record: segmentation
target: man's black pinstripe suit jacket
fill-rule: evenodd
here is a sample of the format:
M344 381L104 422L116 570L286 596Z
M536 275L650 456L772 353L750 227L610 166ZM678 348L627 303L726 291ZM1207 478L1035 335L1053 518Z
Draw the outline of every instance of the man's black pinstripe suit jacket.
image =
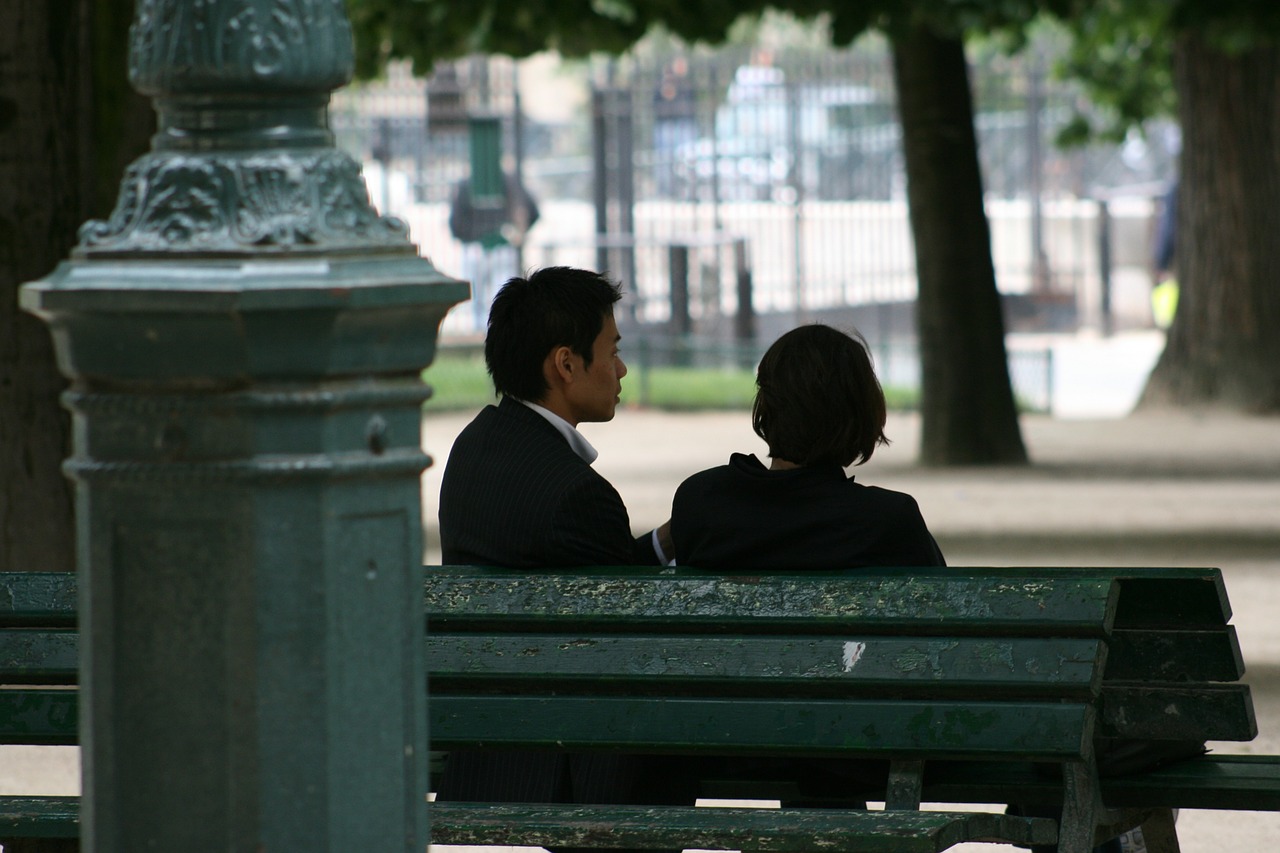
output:
M579 566L653 564L657 563L648 535L633 539L626 509L615 488L574 452L561 434L535 411L513 399L503 398L497 406L485 407L454 441L442 480L439 515L442 556L445 565L487 565L531 569Z
M648 535L633 539L626 509L616 489L571 449L564 437L539 414L514 399L505 398L496 406L485 407L455 440L443 475L439 513L443 562L447 565L482 565L537 569L578 566L656 564L656 558ZM451 753L436 792L441 800L606 803L647 802L671 785L654 777L661 768L642 758L623 755L569 755L513 751L484 752L466 751Z

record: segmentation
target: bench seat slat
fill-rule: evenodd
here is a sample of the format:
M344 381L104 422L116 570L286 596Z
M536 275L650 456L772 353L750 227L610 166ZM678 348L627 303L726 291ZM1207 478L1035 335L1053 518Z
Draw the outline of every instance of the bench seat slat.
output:
M826 682L832 688L981 690L993 692L1030 691L1048 686L1058 695L1070 693L1084 699L1096 690L1104 646L1100 640L1084 639L833 637L598 636L525 634L428 636L427 644L428 675L434 684L501 678L508 683L584 678L596 685L604 678L630 685L649 682L682 683L718 690L731 686L766 688L772 696Z
M1113 683L1104 682L1097 733L1098 737L1179 740L1249 741L1256 737L1258 729L1249 686L1241 684L1189 684Z
M1280 811L1280 763L1272 756L1243 756L1210 754L1203 757L1171 764L1136 776L1104 779L1102 785L1105 797L1118 805L1168 805L1184 808Z
M1167 807L1193 809L1280 811L1280 764L1274 756L1227 755L1210 753L1203 756L1182 760L1151 770L1127 776L1105 777L1101 780L1102 797L1107 807L1120 808ZM935 764L926 775L925 798L934 802L970 802L977 798L1001 803L1021 796L1027 802L1054 803L1061 797L1061 786L1054 777L1037 773L1026 763L983 763L959 762Z
M0 689L0 743L54 745L75 745L78 741L78 699L76 690L38 689Z
M992 840L1021 844L1055 844L1057 828L1052 820L1017 818L994 814L958 812L831 812L822 810L665 807L590 806L449 803L433 803L430 810L432 844L601 846L615 848L692 848L789 853L800 850L822 850L831 853L937 853L965 841Z
M1037 702L857 701L734 699L650 699L625 697L449 696L432 696L429 706L431 749L465 748L480 744L488 748L529 748L602 749L662 753L729 753L739 749L748 753L874 757L984 757L1080 759L1092 730L1093 707L1084 704Z
M888 578L866 575L788 574L739 578L702 575L600 574L598 569L545 576L498 570L440 568L429 570L424 596L429 629L451 629L453 625L470 623L535 626L534 630L556 630L555 623L570 622L606 632L627 631L644 624L660 631L674 624L686 629L720 630L734 624L750 625L752 634L770 626L797 631L826 631L853 623L859 631L893 633L929 631L950 635L976 629L986 633L1044 633L1039 626L1052 625L1060 636L1099 636L1110 627L1115 604L1114 582L1108 578L1044 580L1011 578L1002 582L941 576Z
M76 838L79 833L79 797L28 797L6 796L0 798L0 843L7 838Z

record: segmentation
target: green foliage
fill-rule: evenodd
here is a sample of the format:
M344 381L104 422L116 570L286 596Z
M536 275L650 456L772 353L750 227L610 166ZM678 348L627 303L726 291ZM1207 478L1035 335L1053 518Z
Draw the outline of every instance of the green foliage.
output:
M1172 56L1176 39L1182 34L1193 33L1218 50L1228 54L1240 54L1274 41L1280 34L1280 3L1255 0L1075 0L1062 18L1074 37L1072 46L1055 71L1062 77L1081 80L1094 104L1101 106L1109 113L1101 126L1080 115L1059 134L1060 143L1084 143L1095 137L1116 140L1142 125L1145 119L1175 112L1176 98L1172 76Z
M1172 77L1172 5L1166 0L1096 0L1078 11L1069 23L1073 38L1070 47L1055 69L1057 76L1079 80L1085 87L1093 103L1106 111L1105 119L1101 126L1079 112L1059 135L1059 142L1066 144L1083 144L1096 136L1117 141L1148 118L1172 113L1176 105Z
M1245 52L1275 41L1280 35L1280 4L1270 0L1179 0L1173 4L1171 23L1176 32L1196 32L1217 49L1228 54Z
M1108 113L1100 123L1081 114L1060 135L1060 142L1084 142L1093 137L1120 138L1148 118L1171 113L1175 105L1171 76L1173 40L1178 32L1195 32L1224 52L1244 52L1280 34L1280 3L1275 0L864 0L842 3L829 0L526 0L518 4L486 0L346 0L356 35L358 74L375 76L390 57L413 59L416 73L426 74L435 61L475 53L496 53L519 57L551 48L569 57L596 52L621 53L657 26L687 42L719 43L730 37L736 22L775 10L805 21L823 19L833 44L846 45L871 28L891 33L922 22L941 35L997 36L1011 49L1019 47L1039 15L1058 17L1071 31L1075 42L1056 70L1059 76L1081 80L1093 101Z
M425 407L427 411L448 411L477 409L497 400L492 383L487 373L482 355L478 352L441 350L431 366L423 373L423 380L434 390Z
M1026 27L1042 10L1066 15L1074 6L1073 0L868 0L840 3L829 0L525 0L518 4L487 0L346 0L356 37L358 74L374 76L389 58L411 58L417 73L426 74L434 62L474 53L494 53L520 57L551 48L566 56L582 56L592 52L622 53L658 24L688 43L721 43L729 37L735 23L745 17L760 16L773 9L801 20L827 19L834 44L846 45L871 28L890 32L923 22L945 36Z

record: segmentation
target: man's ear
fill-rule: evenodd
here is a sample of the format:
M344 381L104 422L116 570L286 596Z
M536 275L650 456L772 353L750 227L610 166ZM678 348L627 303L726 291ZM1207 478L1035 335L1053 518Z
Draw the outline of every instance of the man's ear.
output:
M553 349L548 356L548 365L551 371L561 384L568 384L573 381L580 369L580 361L569 346L560 346Z

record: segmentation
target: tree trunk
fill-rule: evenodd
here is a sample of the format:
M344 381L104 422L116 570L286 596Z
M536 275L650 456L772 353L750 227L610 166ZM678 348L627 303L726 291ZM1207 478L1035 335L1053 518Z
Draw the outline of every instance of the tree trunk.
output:
M929 465L1018 464L1027 462L1009 378L1002 311L995 280L974 125L974 117L963 41L939 36L920 26L893 39L893 60L903 134L911 225L914 239L918 279L917 319L922 377L922 427L920 461Z
M1280 262L1280 47L1272 45L1230 55L1214 50L1195 34L1183 34L1175 47L1174 72L1183 135L1176 229L1175 267L1180 290L1178 307L1165 348L1139 401L1142 408L1218 406L1243 412L1280 412Z
M60 470L70 448L70 423L58 400L65 383L56 368L48 327L17 309L18 285L47 274L74 246L77 228L90 216L109 212L124 161L140 151L149 130L136 95L126 95L125 34L132 11L131 0L5 0L4 26L0 28L0 220L0 570L69 570L74 568L74 532L71 488ZM95 81L95 65L103 70Z

